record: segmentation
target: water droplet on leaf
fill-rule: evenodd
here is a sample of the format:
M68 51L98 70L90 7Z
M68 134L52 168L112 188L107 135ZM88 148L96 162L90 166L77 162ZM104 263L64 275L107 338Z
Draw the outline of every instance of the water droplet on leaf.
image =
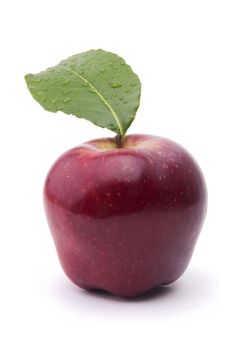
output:
M110 86L113 88L119 88L123 86L121 84L116 82L112 82L111 84L110 82Z
M130 86L134 87L135 85L136 87L136 81L135 83L134 81L130 83Z
M62 102L67 103L71 101L71 98L66 98L62 100L64 101Z
M62 82L62 85L66 85L70 83L70 80L66 80Z
M64 94L68 94L72 92L71 91L70 89L64 89L63 92Z
M41 82L41 78L34 78L33 82L34 81L35 82Z

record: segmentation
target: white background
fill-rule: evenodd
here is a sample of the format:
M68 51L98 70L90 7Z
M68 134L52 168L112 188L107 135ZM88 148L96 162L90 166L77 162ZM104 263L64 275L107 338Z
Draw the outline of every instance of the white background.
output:
M4 350L13 349L114 349L233 349L233 306L234 184L234 130L233 126L234 98L234 1L199 0L155 1L88 1L58 1L9 1L1 2L0 15L1 50L0 81L1 96L0 159L0 203L1 207L0 232L0 348ZM92 138L113 135L110 131L98 128L86 121L65 115L45 112L31 97L26 88L23 76L27 73L34 73L56 64L63 58L92 48L101 48L115 52L124 57L140 77L142 84L141 106L129 133L149 133L171 138L185 146L197 159L206 177L209 194L209 206L208 215L192 260L186 273L164 293L154 293L138 300L126 301L110 296L85 292L71 284L64 275L60 267L44 215L42 203L42 189L45 176L52 163L64 151Z

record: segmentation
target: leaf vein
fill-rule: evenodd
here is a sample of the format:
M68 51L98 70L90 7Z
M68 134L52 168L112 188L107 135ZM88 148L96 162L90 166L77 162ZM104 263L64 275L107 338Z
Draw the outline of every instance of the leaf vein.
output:
M82 76L77 72L67 67L63 66L61 66L65 69L71 72L77 76L78 78L82 80L89 85L89 87L93 89L94 91L99 97L110 111L114 118L118 126L120 134L123 135L123 129L121 124L119 118L116 113L108 102L102 94L90 83L87 79Z

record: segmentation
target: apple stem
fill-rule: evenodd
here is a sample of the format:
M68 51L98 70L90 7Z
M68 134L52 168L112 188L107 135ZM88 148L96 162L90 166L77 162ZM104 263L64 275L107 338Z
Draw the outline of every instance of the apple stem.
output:
M124 137L123 135L117 134L115 137L115 141L117 148L123 148L124 146Z

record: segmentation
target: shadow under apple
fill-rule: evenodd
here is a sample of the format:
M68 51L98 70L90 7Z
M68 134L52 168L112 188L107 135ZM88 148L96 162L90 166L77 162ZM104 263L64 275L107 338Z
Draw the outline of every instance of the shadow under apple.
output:
M189 269L179 280L169 285L159 287L139 297L132 299L128 299L115 296L107 292L100 290L95 290L89 291L83 290L68 282L64 284L64 279L57 280L52 287L52 292L63 304L73 312L78 312L86 317L104 317L117 318L125 316L134 318L141 317L154 318L177 315L179 313L186 312L192 310L206 307L211 308L217 307L218 293L219 286L218 279L214 276L202 271Z

